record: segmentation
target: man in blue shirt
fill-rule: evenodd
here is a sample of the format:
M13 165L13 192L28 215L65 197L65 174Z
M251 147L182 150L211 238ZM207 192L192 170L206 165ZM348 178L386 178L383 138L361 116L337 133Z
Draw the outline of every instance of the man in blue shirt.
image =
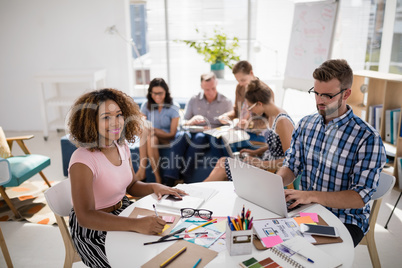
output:
M328 60L313 72L314 81L314 87L308 91L315 96L318 113L302 118L294 131L290 148L286 151L283 167L276 173L283 177L284 185L290 184L301 173L300 190L285 189L286 200L296 200L289 208L302 204L317 203L326 207L331 211L343 222L350 233L356 247L369 229L369 222L370 208L368 203L377 187L380 173L386 161L385 150L380 135L376 130L354 114L350 106L345 103L351 94L351 87L353 79L353 73L346 60Z

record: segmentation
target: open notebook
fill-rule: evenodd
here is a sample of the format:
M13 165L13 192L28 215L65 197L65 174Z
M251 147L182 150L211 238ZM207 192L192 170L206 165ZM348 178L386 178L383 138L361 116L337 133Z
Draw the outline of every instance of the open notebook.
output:
M179 184L174 187L180 189L184 191L189 195L182 196L182 200L175 199L168 195L164 195L161 200L155 202L156 206L166 209L175 210L179 210L182 208L199 208L202 204L208 200L218 192L214 188L200 187L194 186L190 184ZM156 194L155 197L156 199Z

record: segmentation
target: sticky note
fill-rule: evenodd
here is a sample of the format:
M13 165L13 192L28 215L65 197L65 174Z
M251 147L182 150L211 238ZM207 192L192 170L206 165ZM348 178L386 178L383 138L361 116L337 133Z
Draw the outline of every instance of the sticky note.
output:
M278 235L274 236L270 236L262 238L261 240L263 244L266 248L269 248L274 246L283 242L282 238Z
M301 223L312 224L314 224L314 222L310 216L306 216L302 217L295 217L294 219L299 225L299 227Z
M175 219L175 217L173 216L162 216L162 219L167 223L173 223Z
M314 222L318 222L319 221L318 218L318 214L316 213L310 213L300 212L300 216L302 217L306 216L310 216L310 217Z
M169 226L171 225L166 224L163 229L161 233L162 233L171 227Z

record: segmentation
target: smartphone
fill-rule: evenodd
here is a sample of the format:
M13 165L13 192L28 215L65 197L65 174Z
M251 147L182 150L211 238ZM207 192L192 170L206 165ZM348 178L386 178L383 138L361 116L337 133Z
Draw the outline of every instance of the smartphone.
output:
M332 237L338 237L340 236L338 231L336 227L320 225L308 224L301 224L300 227L302 233L310 234L315 235L325 236Z
M168 200L174 201L178 201L182 200L182 197L180 197L180 198L175 195L171 195L173 194L169 195L165 198ZM184 196L180 194L178 194L181 196Z

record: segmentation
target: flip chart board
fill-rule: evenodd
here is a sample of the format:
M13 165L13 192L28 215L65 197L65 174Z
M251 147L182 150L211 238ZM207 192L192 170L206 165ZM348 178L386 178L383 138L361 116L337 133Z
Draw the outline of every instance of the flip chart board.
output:
M338 6L338 1L333 0L331 1L305 2L295 3L294 14L287 60L284 77L283 87L308 91L313 85L314 80L312 74L317 67L331 56L331 52Z

